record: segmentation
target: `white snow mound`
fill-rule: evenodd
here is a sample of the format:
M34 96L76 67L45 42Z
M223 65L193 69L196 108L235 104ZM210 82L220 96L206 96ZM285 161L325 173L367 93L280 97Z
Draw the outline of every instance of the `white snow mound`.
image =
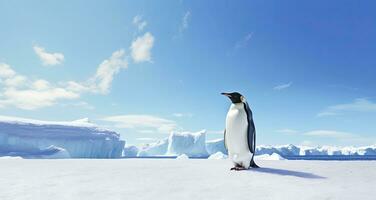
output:
M254 160L255 159L256 160L287 160L278 154L276 153L271 154L273 155L266 154L255 156Z
M176 159L181 160L186 160L190 158L185 154L182 154L178 156L177 155Z
M219 151L219 152L213 154L208 157L208 159L217 159L218 160L223 159L227 159L228 157L228 156Z

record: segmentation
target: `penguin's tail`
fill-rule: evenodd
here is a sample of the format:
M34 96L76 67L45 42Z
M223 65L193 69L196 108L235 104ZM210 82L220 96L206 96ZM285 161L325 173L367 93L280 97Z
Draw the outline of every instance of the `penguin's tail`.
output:
M254 161L252 158L250 165L250 167L255 168L260 168Z

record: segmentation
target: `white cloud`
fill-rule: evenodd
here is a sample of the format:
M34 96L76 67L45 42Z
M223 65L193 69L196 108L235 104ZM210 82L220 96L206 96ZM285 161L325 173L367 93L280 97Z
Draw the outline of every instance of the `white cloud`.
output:
M8 64L4 63L0 63L0 78L9 78L15 76L16 73L15 72Z
M337 113L328 111L324 111L319 113L318 112L317 117L331 116L340 115Z
M373 102L365 98L356 98L352 103L342 104L341 104L330 106L323 111L317 114L318 117L327 116L339 115L342 112L376 112L376 103Z
M82 108L89 110L94 110L95 108L95 107L84 101L79 101L81 102L72 103L72 105L77 107Z
M61 53L52 53L46 52L44 48L37 45L34 45L33 48L35 52L38 56L42 62L42 64L46 66L49 65L54 65L61 64L64 60L64 55Z
M292 82L289 82L289 83L278 85L273 88L275 90L279 90L277 91L283 90L289 88L292 84Z
M123 68L127 68L128 64L126 59L124 50L119 50L114 52L110 58L103 61L99 66L95 75L88 80L82 83L80 83L73 81L63 82L59 84L53 84L43 79L31 80L25 76L19 75L8 65L4 63L0 63L0 76L1 80L0 85L1 86L0 91L2 95L0 97L0 107L10 106L14 106L21 109L31 110L54 105L61 100L67 100L78 99L82 93L88 92L105 94L109 92L114 76ZM90 107L90 106L81 104L81 106Z
M115 51L110 58L103 61L98 68L96 73L92 80L90 80L96 83L95 87L99 92L104 93L108 93L110 87L113 80L113 76L119 72L121 68L127 68L128 64L128 63L125 58L125 51L121 49L122 50Z
M99 66L94 76L90 77L87 81L81 83L74 81L69 81L65 83L66 86L69 90L82 93L82 92L86 92L106 94L108 93L112 83L114 77L121 69L125 69L129 66L125 56L125 52L122 48L112 53L111 57L103 61Z
M21 109L31 110L54 105L61 100L66 100L79 99L82 93L106 94L109 92L115 75L119 73L121 69L128 68L128 61L124 50L120 49L112 53L111 57L103 61L98 67L95 74L85 81L76 81L72 80L63 82L51 83L43 79L35 79L25 76L17 74L7 63L0 63L0 107L10 106L14 106ZM151 33L147 33L133 41L131 48L132 52L132 57L135 62L151 61L151 49L155 40ZM33 48L42 61L44 65L51 65L60 64L64 59L64 55L60 53L48 53L41 47L34 45ZM80 105L91 109L91 106L78 102ZM70 103L66 105L74 105Z
M140 15L138 15L134 17L133 20L133 24L137 27L139 31L141 31L146 27L147 23L144 19L143 21L143 17Z
M25 89L21 90L15 89L6 89L3 94L3 96L6 100L2 104L12 105L22 109L31 110L47 106L51 106L55 104L57 100L64 99L74 99L79 97L79 95L73 92L65 90L64 88L60 88L52 88L47 90L37 91L39 90Z
M193 117L193 114L189 113L173 113L172 115L175 117L181 118L182 117L189 117L189 118Z
M79 94L73 92L61 87L53 86L49 87L49 83L45 80L40 79L35 81L31 81L26 77L18 74L8 65L4 63L0 63L0 69L5 69L1 74L3 81L1 82L2 88L0 99L0 107L3 107L11 105L22 109L31 110L43 107L54 105L58 100L65 99L74 99L79 97Z
M154 141L158 139L154 138L136 138L136 140L143 141Z
M235 49L239 49L240 48L245 47L252 38L253 34L253 32L249 33L245 36L241 39L243 40L238 41L235 45Z
M170 120L150 115L118 115L116 116L111 116L103 118L102 120L105 121L114 123L114 126L118 128L138 129L143 130L153 131L161 133L169 133L174 130L176 130L179 128L175 121Z
M207 134L222 134L223 136L224 132L224 128L223 130L209 130L208 129Z
M332 106L329 107L330 110L344 111L348 111L367 112L375 112L376 110L376 103L375 103L364 98L357 98L359 99L355 99L354 102L347 104L340 104Z
M133 59L134 62L137 63L148 61L151 62L151 50L153 46L154 42L154 38L152 34L148 32L142 36L135 38L137 39L133 41L130 48L131 50L131 55Z
M19 75L15 75L15 76L5 79L4 84L9 87L13 87L14 88L22 86L26 81L26 77L24 76Z
M306 140L302 141L300 145L305 146L312 146L313 144L313 142L309 140Z
M34 81L32 87L36 90L48 90L46 89L50 88L50 83L48 81L41 79Z
M351 133L345 132L336 131L332 130L314 130L312 131L311 131L303 133L304 135L309 136L326 137L340 139L346 139L354 137L356 137L356 135Z

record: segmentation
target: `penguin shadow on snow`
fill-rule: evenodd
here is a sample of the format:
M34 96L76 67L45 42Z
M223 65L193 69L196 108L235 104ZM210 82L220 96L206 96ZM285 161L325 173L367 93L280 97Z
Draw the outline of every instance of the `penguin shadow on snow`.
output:
M252 168L246 171L253 172L255 172L272 174L284 176L292 176L301 178L314 179L326 179L326 177L320 176L312 173L296 171L291 170L272 168L263 167L259 168Z

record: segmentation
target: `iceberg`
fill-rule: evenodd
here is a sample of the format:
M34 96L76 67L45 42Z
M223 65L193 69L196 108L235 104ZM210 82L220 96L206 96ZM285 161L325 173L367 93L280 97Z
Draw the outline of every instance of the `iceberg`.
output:
M172 132L168 138L168 142L167 155L178 155L185 154L190 157L206 157L208 156L208 152L207 152L205 143L206 141L206 132L207 131L203 130L198 132L193 133L189 132Z
M188 132L172 132L167 139L165 138L155 143L147 144L141 147L137 155L142 157L145 156L175 156L185 154L190 157L207 157L220 152L225 155L227 155L227 151L224 144L224 138L209 141L205 141L206 136L205 134L205 130L194 133ZM376 145L360 147L346 147L324 146L313 147L301 146L297 146L291 144L287 145L279 145L275 146L267 145L260 145L256 147L256 155L263 155L263 156L276 154L271 158L275 159L276 155L287 158L290 156L308 156L329 155L327 156L336 155L356 155L360 156L367 155L376 155Z
M94 124L90 123L87 118L70 122L65 122L43 121L12 117L0 116L0 156L19 156L27 158L114 158L121 157L125 141L120 140L120 135L112 131L100 128Z
M195 133L189 132L171 132L169 137L162 139L155 143L147 144L141 147L137 155L137 156L141 157L154 156L176 156L180 155L185 154L190 157L205 157L209 156L206 146L206 132L207 131L203 130Z
M339 155L348 156L355 155L359 156L370 155L376 155L376 145L359 147L346 147L324 146L313 147L301 146L296 146L289 144L291 145L271 146L258 146L256 149L256 155L268 154L271 155L274 153L276 153L282 156L325 156Z
M208 141L206 143L206 147L207 151L210 155L218 152L222 152L224 154L228 154L224 144L224 139L222 138L223 139L219 139Z
M132 145L133 146L128 146L124 147L123 153L123 157L136 157L138 153L138 151L139 151L137 147Z
M149 144L144 145L139 151L137 155L137 156L141 157L150 156L158 156L165 155L167 151L168 145L168 138L166 138L161 140L160 140L157 142Z

